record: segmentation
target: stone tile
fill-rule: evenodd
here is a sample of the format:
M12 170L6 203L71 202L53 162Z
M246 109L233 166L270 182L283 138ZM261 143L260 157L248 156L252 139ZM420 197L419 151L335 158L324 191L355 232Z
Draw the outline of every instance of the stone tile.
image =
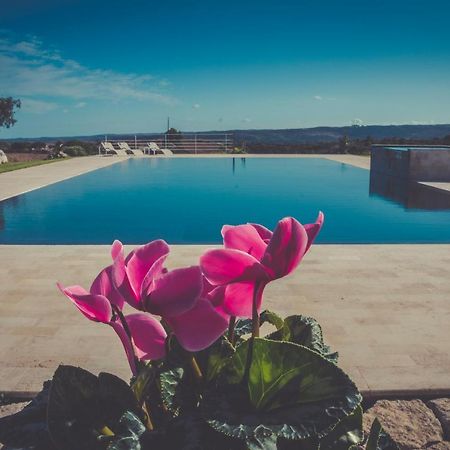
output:
M373 393L450 390L450 347L444 343L450 342L450 305L450 245L316 245L307 255L297 271L288 277L269 284L265 292L264 306L281 314L303 314L315 317L322 325L326 342L340 353L340 364L353 378L362 391ZM55 287L57 279L66 285L79 284L88 287L99 270L109 263L109 246L0 246L0 261L8 261L8 271L0 271L0 391L28 388L39 392L42 383L60 363L79 365L91 370L105 370L127 378L130 374L121 344L110 327L87 321ZM168 262L170 268L194 264L208 246L188 246L173 246Z

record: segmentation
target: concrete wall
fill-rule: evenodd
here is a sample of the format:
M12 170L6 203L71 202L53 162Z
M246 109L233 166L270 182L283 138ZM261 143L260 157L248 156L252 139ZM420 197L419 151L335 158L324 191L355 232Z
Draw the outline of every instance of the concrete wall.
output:
M396 149L387 147L373 146L371 153L371 172L379 173L412 181L441 181L445 182L450 181L450 148L412 148Z
M410 149L410 167L409 171L410 175L410 179L421 181L450 181L450 148L447 150L442 149L438 150L418 150Z
M380 173L387 176L398 177L407 179L409 176L409 152L407 151L389 149L385 147L381 147L373 146L371 153L371 168L370 166L371 173L373 172Z

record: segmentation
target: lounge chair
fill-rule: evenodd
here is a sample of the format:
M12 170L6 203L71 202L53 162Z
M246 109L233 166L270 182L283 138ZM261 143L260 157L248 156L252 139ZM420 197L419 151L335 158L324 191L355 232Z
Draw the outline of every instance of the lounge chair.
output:
M144 155L144 152L140 149L132 149L127 142L119 142L118 144L119 148L123 150L128 154L140 155Z
M148 144L148 148L153 151L154 154L156 154L156 152L160 152L162 153L166 156L173 156L173 152L172 151L168 149L164 149L160 148L156 142L149 142Z
M127 156L127 154L124 150L120 149L116 149L111 142L102 142L101 145L107 154L108 153L115 153L116 155L123 156Z

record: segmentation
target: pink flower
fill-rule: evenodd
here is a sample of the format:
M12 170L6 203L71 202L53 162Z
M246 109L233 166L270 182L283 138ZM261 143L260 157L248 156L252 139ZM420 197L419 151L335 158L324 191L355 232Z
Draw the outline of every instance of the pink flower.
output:
M165 346L166 332L158 320L149 314L140 313L123 316L131 338L129 336L118 316L123 306L123 300L112 285L110 275L112 268L108 267L101 272L92 284L90 292L79 286L64 287L58 283L58 288L71 300L84 316L90 320L110 325L117 333L122 343L128 359L132 373L136 375L137 371L135 357L140 360L159 359L165 356Z
M160 316L168 323L182 346L189 351L199 351L207 347L220 337L228 325L228 318L218 312L210 301L202 296L203 288L203 277L199 266L193 266L169 271L163 267L169 252L169 247L163 240L157 240L135 249L124 259L122 243L115 241L112 248L113 266L112 275L115 286L131 306Z
M279 221L273 233L262 225L252 224L233 226L223 226L222 231L225 249L208 250L200 259L200 266L207 280L214 286L222 286L222 309L231 316L251 317L253 296L255 294L258 310L260 309L263 289L267 283L291 273L298 265L304 255L310 248L322 226L324 217L321 211L315 223L303 226L296 219L288 217Z

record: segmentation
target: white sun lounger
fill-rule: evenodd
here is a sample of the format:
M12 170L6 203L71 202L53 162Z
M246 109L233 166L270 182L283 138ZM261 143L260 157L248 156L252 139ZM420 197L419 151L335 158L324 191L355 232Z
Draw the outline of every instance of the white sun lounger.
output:
M108 153L112 152L120 156L127 156L127 154L125 150L121 149L116 149L111 142L102 142L101 145L106 152Z
M142 150L138 149L132 149L127 142L119 142L118 144L119 148L125 151L126 152L131 152L135 155L144 155L144 153Z
M160 148L157 143L153 142L149 142L148 144L148 148L154 152L155 155L157 153L155 152L160 152L164 154L166 156L173 156L173 152L171 150L167 149Z

